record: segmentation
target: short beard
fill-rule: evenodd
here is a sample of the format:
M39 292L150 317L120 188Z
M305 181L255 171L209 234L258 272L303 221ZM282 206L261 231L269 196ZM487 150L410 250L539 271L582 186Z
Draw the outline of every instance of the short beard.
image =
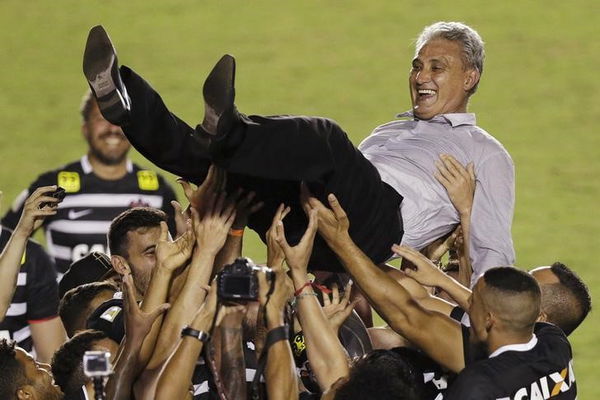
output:
M126 159L127 153L128 152L124 152L121 156L117 157L108 157L103 154L95 149L90 147L90 151L93 157L95 158L101 163L108 166L112 166L117 165L121 163Z

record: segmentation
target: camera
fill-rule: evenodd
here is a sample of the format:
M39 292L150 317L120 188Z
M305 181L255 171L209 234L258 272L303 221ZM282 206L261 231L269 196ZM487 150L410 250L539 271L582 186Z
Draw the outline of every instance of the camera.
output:
M88 377L92 378L99 377L105 377L109 376L112 372L112 366L110 360L111 353L103 351L86 351L83 357L83 366L84 374Z
M59 202L63 200L66 196L66 192L64 188L63 188L59 186L58 187L55 191L46 193L44 194L51 197L53 197L59 200ZM41 209L45 207L46 206L55 207L56 205L55 203L43 202L41 203L40 203L38 208Z
M233 263L225 266L217 275L217 291L218 297L222 300L241 301L253 301L258 299L259 287L257 273L263 269L266 273L267 281L272 281L273 277L273 271L267 267L257 267L250 258L237 258Z

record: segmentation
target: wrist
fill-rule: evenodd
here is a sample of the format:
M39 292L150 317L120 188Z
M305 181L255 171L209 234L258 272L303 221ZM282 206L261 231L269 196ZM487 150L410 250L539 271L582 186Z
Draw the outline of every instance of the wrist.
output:
M24 227L20 222L15 228L12 236L21 239L27 239L31 235L32 231L33 230L26 227Z

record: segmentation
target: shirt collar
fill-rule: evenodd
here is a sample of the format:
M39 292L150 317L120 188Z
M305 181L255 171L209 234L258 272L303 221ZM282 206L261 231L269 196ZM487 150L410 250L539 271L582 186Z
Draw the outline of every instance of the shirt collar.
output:
M532 338L526 343L505 345L499 348L490 355L489 358L493 358L505 352L510 351L517 351L521 352L528 351L534 348L538 341L536 334L532 334Z
M470 125L474 126L476 123L476 118L474 113L451 113L447 114L441 114L437 115L428 121L448 123L453 127L464 125ZM419 119L415 118L412 110L410 110L396 115L397 118L412 118L416 120Z

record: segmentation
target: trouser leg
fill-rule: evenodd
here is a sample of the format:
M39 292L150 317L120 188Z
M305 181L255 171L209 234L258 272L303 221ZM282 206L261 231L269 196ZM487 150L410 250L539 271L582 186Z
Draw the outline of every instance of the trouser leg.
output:
M131 100L131 113L129 123L122 127L125 134L132 145L145 157L159 167L185 179L197 183L201 182L206 176L210 162L209 156L206 150L198 144L194 136L194 129L169 111L159 94L142 78L125 65L119 69Z

